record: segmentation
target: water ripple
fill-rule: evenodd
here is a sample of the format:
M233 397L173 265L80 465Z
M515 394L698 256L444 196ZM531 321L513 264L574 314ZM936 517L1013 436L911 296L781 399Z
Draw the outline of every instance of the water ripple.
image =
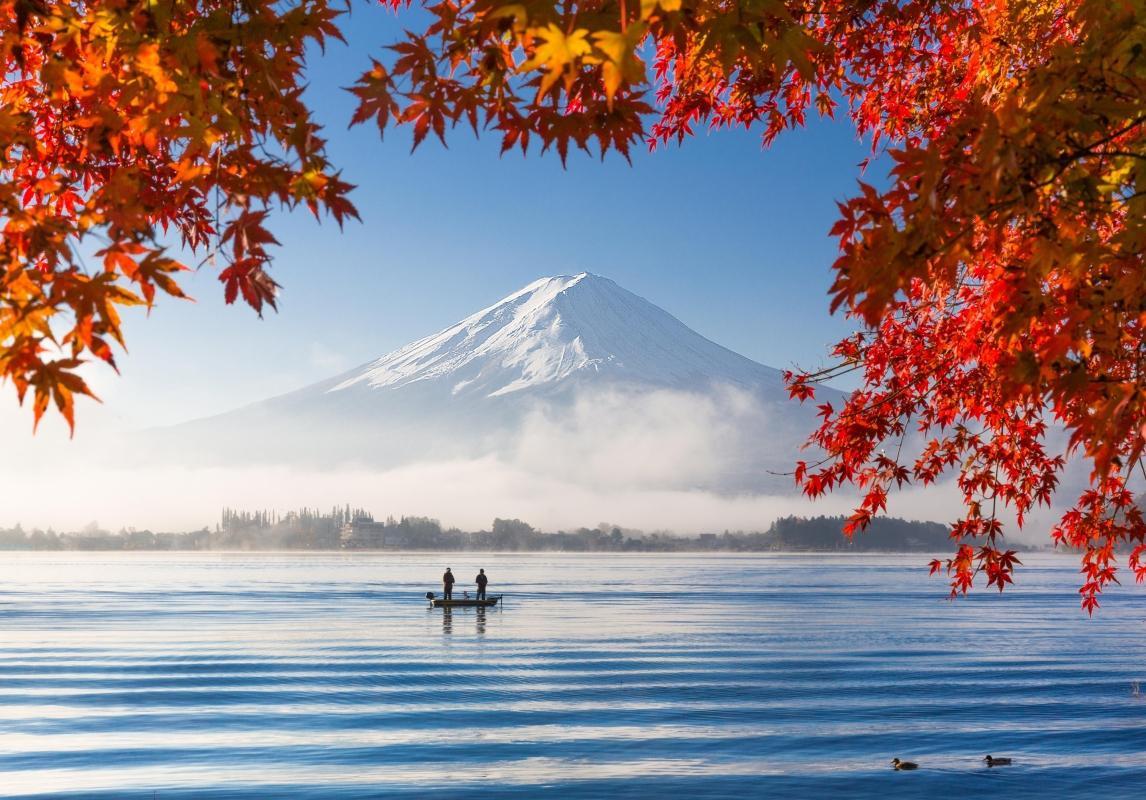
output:
M1074 562L1051 557L1030 558L1019 591L951 604L916 557L731 557L524 555L449 556L459 575L483 565L506 595L506 609L427 610L421 596L441 567L434 555L362 555L66 554L10 556L0 567L0 781L4 796L68 798L198 798L536 797L543 792L562 797L927 797L969 791L1045 799L1102 791L1103 797L1137 797L1146 771L1146 694L1132 695L1132 684L1146 684L1146 642L1140 590L1115 591L1094 620L1078 614ZM989 771L980 760L985 751L1013 757L1014 766ZM895 774L887 764L893 755L921 762L918 773Z

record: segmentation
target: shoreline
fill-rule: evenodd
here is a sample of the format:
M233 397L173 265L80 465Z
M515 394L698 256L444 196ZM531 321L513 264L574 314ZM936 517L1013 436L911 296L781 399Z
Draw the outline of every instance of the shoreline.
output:
M327 556L331 555L362 556L396 555L400 556L449 555L513 556L517 557L561 555L565 556L676 557L681 558L698 556L735 558L756 557L828 556L832 557L899 556L949 557L949 551L921 550L772 550L748 551L699 550L648 551L613 551L603 550L589 551L567 550L472 550L430 549L408 550L373 549L219 549L60 549L56 550L16 549L0 550L0 554L32 554L55 555L66 554L181 555L188 554L221 555ZM1047 555L1073 557L1080 554L1051 548L1018 550L1019 555Z

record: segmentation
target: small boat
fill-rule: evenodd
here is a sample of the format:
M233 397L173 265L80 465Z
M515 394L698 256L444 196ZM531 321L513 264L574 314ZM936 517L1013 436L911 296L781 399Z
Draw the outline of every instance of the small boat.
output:
M502 598L502 594L482 599L467 598L469 597L447 599L435 597L434 592L426 592L426 598L432 608L495 607Z

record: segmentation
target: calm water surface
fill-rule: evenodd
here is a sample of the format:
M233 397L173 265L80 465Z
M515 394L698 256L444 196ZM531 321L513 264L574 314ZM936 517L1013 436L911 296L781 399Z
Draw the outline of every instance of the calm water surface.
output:
M1011 797L1146 797L1146 590L1134 586L1112 593L1094 620L1078 612L1076 562L1064 557L1030 557L1015 592L948 603L941 580L927 578L924 557L513 555L382 555L72 554L0 554L0 796L96 798L535 798L953 797L965 791ZM422 597L448 564L465 583L483 566L507 601L501 611L428 610ZM987 752L1014 758L1015 766L987 770L979 760ZM918 773L894 773L887 764L893 756L919 761Z

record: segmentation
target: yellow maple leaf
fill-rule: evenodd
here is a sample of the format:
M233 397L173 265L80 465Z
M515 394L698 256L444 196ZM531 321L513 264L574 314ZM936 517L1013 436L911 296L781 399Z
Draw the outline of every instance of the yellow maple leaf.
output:
M636 54L636 50L644 36L647 29L644 23L633 23L623 32L603 30L593 33L593 44L605 57L602 61L602 75L608 103L611 109L614 96L623 82L634 84L643 82L645 78L645 64Z
M540 82L538 93L539 98L545 95L570 66L591 53L592 48L587 38L589 33L588 29L578 29L567 35L560 28L550 23L547 27L530 29L529 34L537 44L532 57L521 65L520 72L526 72L537 69L544 69L545 73Z

